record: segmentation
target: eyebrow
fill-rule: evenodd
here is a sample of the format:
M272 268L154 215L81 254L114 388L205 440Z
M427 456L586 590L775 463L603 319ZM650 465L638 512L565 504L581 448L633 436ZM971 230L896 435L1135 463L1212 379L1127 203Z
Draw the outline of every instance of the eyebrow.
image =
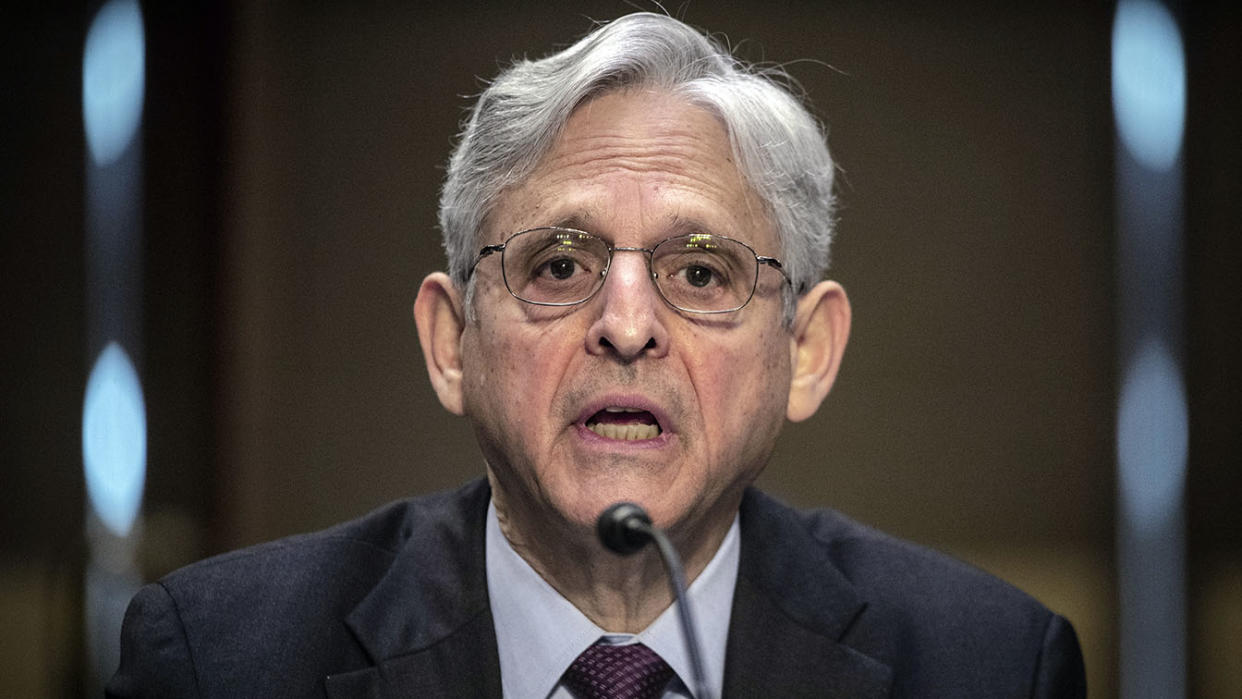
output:
M729 230L721 231L704 223L698 219L686 217L676 213L670 213L665 218L666 222L663 229L665 237L670 237L695 233L704 233L744 240L738 236L738 232ZM594 228L594 223L597 218L590 209L580 211L561 217L549 225L554 227L581 230L598 236L598 232Z
M675 213L668 216L668 229L670 235L683 235L693 233L704 233L734 238L738 238L738 231L728 230L720 230L697 219L685 217Z
M590 232L595 218L590 211L580 211L561 218L549 225L554 227L576 229Z

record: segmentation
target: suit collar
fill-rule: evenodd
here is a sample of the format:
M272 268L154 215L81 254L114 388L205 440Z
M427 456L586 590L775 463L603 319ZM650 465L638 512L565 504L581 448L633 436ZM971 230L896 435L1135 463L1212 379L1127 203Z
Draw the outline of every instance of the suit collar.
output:
M484 523L490 492L485 482L481 480L410 511L405 531L418 534L408 539L386 576L346 618L347 624L375 666L326 678L326 687L330 697L447 696L501 696L498 653L486 584L484 549ZM866 602L830 559L826 543L815 538L797 513L752 489L744 497L741 509L742 551L726 653L724 696L800 696L873 698L887 696L893 673L888 666L848 646L841 639L865 612Z
M892 678L891 667L846 645L842 640L849 628L866 612L866 602L829 557L827 544L813 536L799 514L751 488L744 497L741 509L742 553L726 657L725 696L754 696L887 697Z
M436 696L500 696L499 665L486 582L484 551L484 521L491 492L484 481L476 481L455 492L409 510L405 527L408 539L384 577L344 620L374 664L373 668L327 677L328 694L333 697Z

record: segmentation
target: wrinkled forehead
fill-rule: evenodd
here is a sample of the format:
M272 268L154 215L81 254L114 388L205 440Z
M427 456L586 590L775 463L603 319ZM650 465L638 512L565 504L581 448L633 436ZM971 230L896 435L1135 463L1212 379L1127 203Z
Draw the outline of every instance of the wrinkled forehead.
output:
M679 94L651 88L628 88L610 91L583 102L572 113L560 133L523 182L502 192L484 227L484 235L491 244L525 228L552 225L584 229L608 239L639 235L645 240L695 232L707 232L732 237L768 250L776 241L762 203L738 167L725 124L716 113Z

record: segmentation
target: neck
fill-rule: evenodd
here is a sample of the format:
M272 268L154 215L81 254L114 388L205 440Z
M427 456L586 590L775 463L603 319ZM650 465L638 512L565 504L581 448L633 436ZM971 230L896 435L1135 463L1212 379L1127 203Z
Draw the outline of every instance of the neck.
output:
M674 601L669 582L655 545L650 545L627 557L606 550L596 537L593 523L588 526L536 516L508 501L489 475L500 528L512 548L552 587L599 627L614 633L639 633L648 627ZM687 583L693 582L713 558L733 521L735 506L695 532L684 531L687 527L668 532L674 546L682 557Z

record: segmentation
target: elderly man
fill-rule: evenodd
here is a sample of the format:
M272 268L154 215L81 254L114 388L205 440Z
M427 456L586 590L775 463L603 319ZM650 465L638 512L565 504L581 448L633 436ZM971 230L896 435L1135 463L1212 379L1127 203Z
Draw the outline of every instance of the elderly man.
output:
M451 161L440 206L450 272L426 277L413 309L431 382L445 409L469 418L486 459L486 479L450 493L408 500L333 529L211 559L178 572L138 594L126 618L122 666L108 689L115 696L693 696L695 688L664 572L654 550L623 558L602 548L593 529L599 513L617 500L641 503L680 551L700 624L707 689L713 696L978 697L1078 696L1084 693L1080 652L1071 625L1017 590L954 561L864 528L831 511L796 513L750 488L772 453L784 421L810 418L831 389L846 344L851 309L840 285L822 280L832 228L832 163L816 120L778 83L736 62L701 34L668 17L638 13L610 23L558 54L505 70L479 98Z

